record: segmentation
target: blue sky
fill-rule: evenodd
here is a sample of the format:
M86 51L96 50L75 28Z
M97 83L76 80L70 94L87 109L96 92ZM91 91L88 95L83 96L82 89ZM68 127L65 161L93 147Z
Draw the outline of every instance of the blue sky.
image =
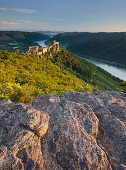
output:
M41 30L74 31L83 31L96 32L105 31L109 32L122 31L126 31L126 0L0 0L0 30L29 30L34 31Z

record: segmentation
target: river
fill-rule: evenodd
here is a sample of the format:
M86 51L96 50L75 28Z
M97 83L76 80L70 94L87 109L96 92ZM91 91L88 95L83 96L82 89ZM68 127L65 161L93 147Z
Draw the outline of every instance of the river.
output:
M42 40L44 41L37 41L38 44L42 47L47 47L47 45L45 43L46 40Z
M89 59L85 58L86 60L96 65L97 66L98 66L110 73L116 77L117 77L123 80L126 80L126 68L124 67L119 66L111 64L109 64L109 63L104 61L104 62L99 61L94 59Z
M93 59L89 59L82 57L80 58L83 58L96 65L97 66L98 66L110 73L116 77L117 77L123 80L126 80L126 68L111 64L109 64L109 63L104 61L104 62ZM45 41L47 40L42 40L44 41L40 41L36 42L41 46L44 47L48 47L45 45Z

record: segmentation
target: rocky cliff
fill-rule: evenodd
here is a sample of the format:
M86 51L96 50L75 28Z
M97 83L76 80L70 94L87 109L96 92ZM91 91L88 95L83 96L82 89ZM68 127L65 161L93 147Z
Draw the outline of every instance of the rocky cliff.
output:
M32 104L17 104L7 100L0 101L0 170L16 170L20 169L35 170L54 170L52 169L61 170L112 170L122 170L126 169L126 94L119 92L104 92L101 91L97 92L67 92L58 97L53 94L45 95L35 98Z

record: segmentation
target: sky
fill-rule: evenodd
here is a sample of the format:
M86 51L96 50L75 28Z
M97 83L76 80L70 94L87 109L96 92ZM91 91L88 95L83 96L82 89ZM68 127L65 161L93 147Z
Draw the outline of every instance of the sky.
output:
M62 31L95 32L126 32L126 0L0 0L0 30L11 30L34 31Z

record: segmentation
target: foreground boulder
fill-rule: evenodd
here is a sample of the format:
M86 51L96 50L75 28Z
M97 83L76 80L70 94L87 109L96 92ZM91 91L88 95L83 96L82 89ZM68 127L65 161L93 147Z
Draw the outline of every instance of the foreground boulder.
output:
M0 169L43 169L47 170L54 169L61 170L65 169L74 170L89 170L98 169L109 170L113 169L115 170L126 169L126 94L119 92L67 92L58 97L58 96L52 94L36 97L31 105L17 104L12 103L8 100L4 100L0 102L0 150Z
M0 169L7 170L14 169L12 170L21 169L41 169L43 166L44 161L42 156L40 139L46 132L48 128L48 119L49 119L48 115L42 112L36 110L29 105L20 104L16 104L12 103L8 100L3 100L0 104Z

